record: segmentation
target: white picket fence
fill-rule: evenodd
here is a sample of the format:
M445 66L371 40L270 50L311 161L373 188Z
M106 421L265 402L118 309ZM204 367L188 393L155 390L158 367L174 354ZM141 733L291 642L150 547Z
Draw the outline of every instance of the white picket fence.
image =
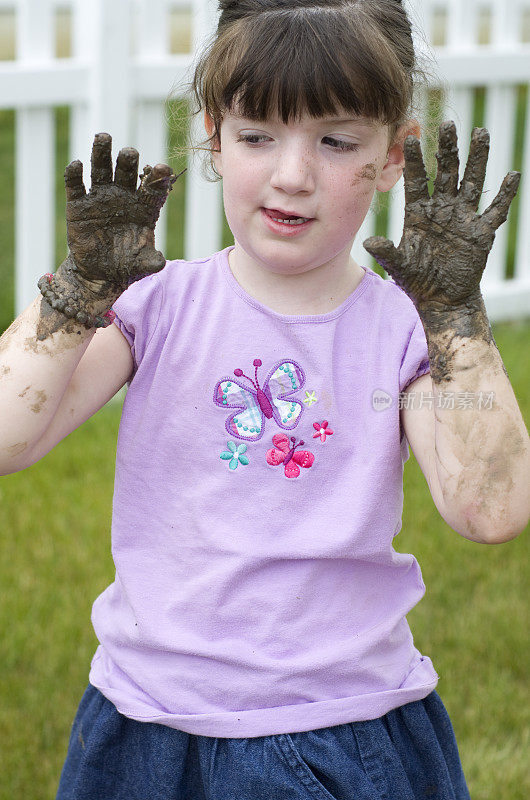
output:
M216 27L217 11L213 0L0 0L0 13L12 10L16 16L16 60L0 62L0 108L16 109L16 308L19 313L36 294L36 280L44 271L54 271L54 147L54 106L70 105L69 159L81 158L88 178L90 150L94 133L105 130L112 134L114 156L122 146L133 145L139 150L142 164L168 160L168 126L165 109L167 99L182 96L182 89L192 74L194 55ZM469 142L475 87L486 87L486 127L490 130L492 145L481 210L492 200L505 174L513 168L517 86L530 84L530 37L522 35L530 23L530 0L407 0L412 19L428 36L416 38L420 53L427 47L438 62L431 86L445 89L445 119L455 119L458 127L463 171ZM527 108L514 278L506 279L507 223L499 232L482 283L489 316L493 320L530 316L530 114ZM221 186L201 179L198 162L190 161L186 180L185 259L207 256L222 246ZM170 54L169 15L179 8L190 12L191 44L190 53ZM55 15L59 9L68 9L71 21L71 58L55 58ZM399 242L403 221L403 181L391 195L388 237ZM375 215L368 215L352 252L357 261L368 261L361 242L373 233ZM157 246L164 251L166 219L164 215L157 228ZM479 43L479 29L489 20L489 43ZM196 136L203 136L202 124L197 121Z

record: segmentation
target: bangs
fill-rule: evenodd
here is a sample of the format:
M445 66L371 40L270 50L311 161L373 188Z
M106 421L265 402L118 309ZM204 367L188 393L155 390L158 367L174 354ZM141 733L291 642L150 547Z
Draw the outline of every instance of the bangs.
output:
M388 125L395 124L406 115L412 96L412 82L405 72L388 40L367 15L362 13L362 4L345 8L336 6L278 10L239 20L234 27L239 28L225 45L224 52L210 53L211 62L217 66L216 73L211 73L203 86L210 89L202 94L205 108L217 122L227 110L257 121L278 117L285 124L299 120L305 115L316 118L344 113L376 119Z

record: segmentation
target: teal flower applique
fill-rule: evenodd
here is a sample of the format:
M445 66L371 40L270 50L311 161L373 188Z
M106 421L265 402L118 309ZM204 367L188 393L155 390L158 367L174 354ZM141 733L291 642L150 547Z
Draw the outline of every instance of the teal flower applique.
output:
M249 458L244 454L247 449L247 444L241 444L238 446L232 441L227 441L228 451L225 451L220 454L220 458L224 460L229 460L229 467L231 470L235 470L240 462L243 465L249 465Z

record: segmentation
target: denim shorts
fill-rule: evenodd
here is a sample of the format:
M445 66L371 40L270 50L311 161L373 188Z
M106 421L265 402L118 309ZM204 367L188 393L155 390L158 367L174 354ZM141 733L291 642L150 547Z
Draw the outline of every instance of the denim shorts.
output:
M434 690L425 699L406 704L377 719L322 728L313 731L245 738L219 738L190 734L155 723L138 722L121 715L110 701L89 684L82 698L72 729L67 755L56 800L421 800L470 800L450 719L439 695Z

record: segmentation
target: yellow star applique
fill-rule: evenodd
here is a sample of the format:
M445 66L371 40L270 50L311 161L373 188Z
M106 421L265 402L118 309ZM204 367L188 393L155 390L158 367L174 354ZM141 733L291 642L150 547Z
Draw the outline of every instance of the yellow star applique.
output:
M310 408L313 403L317 402L318 398L317 399L315 395L315 391L314 391L309 392L307 389L305 393L307 397L303 400L304 404L305 402Z

